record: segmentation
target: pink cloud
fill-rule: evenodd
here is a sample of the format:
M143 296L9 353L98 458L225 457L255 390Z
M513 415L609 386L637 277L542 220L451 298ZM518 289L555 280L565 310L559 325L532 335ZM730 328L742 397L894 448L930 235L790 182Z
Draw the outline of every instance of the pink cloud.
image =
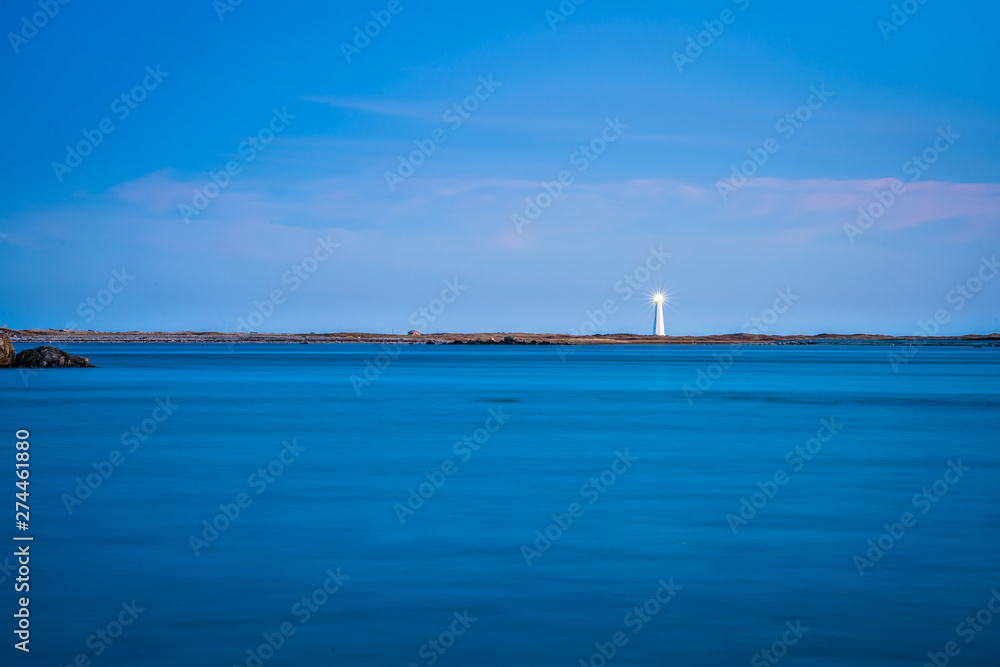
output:
M945 220L959 220L966 234L972 229L983 229L983 223L1000 219L1000 184L982 183L953 183L938 181L921 181L902 184L903 193L894 193L891 188L896 179L843 180L820 179L796 181L763 178L752 179L724 205L730 215L744 218L749 211L753 217L778 216L791 221L807 219L816 220L814 214L836 227L849 223L856 223L862 209L871 213L874 224L885 230L901 230Z
M714 186L671 179L645 178L622 182L576 183L567 187L529 232L534 239L654 226L663 233L679 236L705 231L748 233L783 244L795 244L819 237L844 235L844 225L856 224L859 207L879 209L876 193L890 192L895 178L841 180L752 178L724 203ZM390 194L376 174L275 179L249 174L236 180L194 222L200 229L218 225L221 231L266 237L281 229L411 229L414 221L427 220L466 237L486 233L485 238L501 247L526 250L532 246L525 238L510 235L512 214L524 211L526 196L533 197L542 189L539 181L493 177L419 178ZM1000 184L920 181L904 184L905 190L874 223L881 232L898 232L923 225L948 222L940 228L947 238L962 241L990 237L1000 219ZM163 169L96 194L82 193L95 206L119 205L111 216L155 223L156 219L182 225L177 206L191 200L192 188L205 185L202 175L186 178L171 169Z
M121 183L108 189L108 194L114 199L131 204L151 213L162 214L172 210L176 212L179 202L191 199L193 187L204 183L190 183L179 179L172 169L161 169L136 179Z

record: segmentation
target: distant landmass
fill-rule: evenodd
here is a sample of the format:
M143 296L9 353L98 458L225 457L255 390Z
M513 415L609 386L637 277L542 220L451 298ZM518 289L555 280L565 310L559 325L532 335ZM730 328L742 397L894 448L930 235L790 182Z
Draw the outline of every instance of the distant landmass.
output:
M701 336L661 336L620 333L612 334L576 335L549 333L499 332L490 333L435 333L387 334L356 332L306 333L257 333L180 331L176 332L143 332L139 331L109 332L69 330L0 328L15 342L34 343L105 343L109 342L160 343L171 342L194 343L278 343L301 344L367 343L495 345L678 345L704 344L715 345L802 345L832 344L855 345L909 345L1000 346L1000 333L953 336L893 336L873 334L829 334L784 336L742 333Z

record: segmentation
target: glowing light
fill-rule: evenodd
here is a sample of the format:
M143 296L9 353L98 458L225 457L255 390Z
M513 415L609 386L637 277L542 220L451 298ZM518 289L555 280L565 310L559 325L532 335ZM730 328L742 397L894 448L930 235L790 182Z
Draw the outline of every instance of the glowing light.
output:
M653 335L660 336L665 336L665 330L663 312L663 304L669 301L669 293L659 289L649 295L654 306L655 313L654 318L654 328Z

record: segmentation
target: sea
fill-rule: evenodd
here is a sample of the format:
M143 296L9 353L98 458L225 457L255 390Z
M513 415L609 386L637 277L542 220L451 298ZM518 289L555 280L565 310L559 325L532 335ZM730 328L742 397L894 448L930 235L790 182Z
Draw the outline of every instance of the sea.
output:
M89 357L96 368L0 372L4 524L0 562L2 664L60 666L556 666L723 665L1000 666L1000 349L967 347L795 346L550 346L207 344L65 344L67 351ZM16 487L18 441L27 443L29 484ZM15 518L16 494L27 488L28 516ZM29 653L15 648L26 624Z

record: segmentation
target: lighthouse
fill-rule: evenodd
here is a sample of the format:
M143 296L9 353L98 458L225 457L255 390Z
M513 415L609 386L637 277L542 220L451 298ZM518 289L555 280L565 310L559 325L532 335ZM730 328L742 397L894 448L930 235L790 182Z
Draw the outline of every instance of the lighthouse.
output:
M655 306L654 331L653 335L660 336L666 336L665 331L663 315L663 303L666 295L661 292L657 292L651 297Z

